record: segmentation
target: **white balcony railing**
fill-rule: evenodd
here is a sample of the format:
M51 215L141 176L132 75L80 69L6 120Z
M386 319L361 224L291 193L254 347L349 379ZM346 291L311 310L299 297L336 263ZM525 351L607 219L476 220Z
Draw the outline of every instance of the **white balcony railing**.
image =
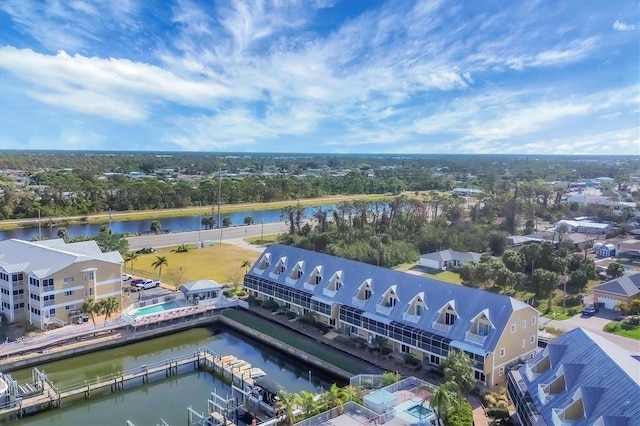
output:
M384 315L389 315L393 309L393 306L389 305L376 304L376 312L380 313Z
M40 308L42 305L43 301L38 300L34 299L31 298L29 301L31 307L38 308Z
M444 333L447 334L449 333L452 327L452 325L448 325L440 323L436 321L435 320L432 324L432 327L433 329Z
M39 286L35 286L30 284L29 287L29 292L33 294L39 294L41 293L41 289Z
M260 269L256 267L257 268L253 268L252 273L256 275L261 276L265 271L264 269Z
M52 286L43 286L42 289L42 293L51 292L53 292L55 290L55 286L51 285Z
M324 288L323 291L323 295L326 296L330 297L334 297L337 292L336 290L330 290L326 288Z
M305 282L303 286L304 289L312 292L316 290L317 285L308 283L309 282Z
M420 315L415 315L407 313L404 313L403 316L403 320L411 322L417 323L421 317Z
M297 283L298 279L294 279L287 277L285 280L285 282L286 284L294 286Z
M544 404L548 401L549 397L549 393L548 392L549 388L548 384L539 384L537 390L538 398L542 404Z
M361 299L357 297L353 297L352 300L352 304L353 306L361 308L364 307L367 301L368 300Z
M566 421L565 416L565 410L563 409L553 408L552 411L552 422L554 426L562 426L570 424L571 422Z
M468 330L465 334L465 340L482 345L485 343L487 336L485 336L473 333L469 331Z
M537 375L537 374L533 372L533 367L536 365L534 364L526 363L525 366L525 374L529 382L533 381Z

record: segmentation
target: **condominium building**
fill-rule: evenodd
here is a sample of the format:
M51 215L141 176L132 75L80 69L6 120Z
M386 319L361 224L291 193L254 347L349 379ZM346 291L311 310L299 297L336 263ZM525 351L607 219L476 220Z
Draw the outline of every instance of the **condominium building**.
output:
M533 357L537 348L539 311L511 297L462 286L283 245L269 246L244 278L244 284L254 297L264 300L273 300L298 314L315 313L316 319L352 336L356 336L372 343L377 336L383 336L393 351L411 355L426 365L438 366L452 349L462 350L472 359L476 379L490 386L506 382L506 367Z
M82 305L89 298L97 300L112 296L116 297L121 303L123 258L119 252L102 253L95 241L86 241L66 244L63 239L57 239L31 242L14 239L0 241L0 291L1 311L9 322L26 321L38 328L43 329L50 324L64 325L80 318Z
M598 335L581 328L577 328L564 334L548 345L544 350L518 369L509 372L508 393L515 406L521 424L525 426L567 425L578 426L623 426L640 425L640 357Z

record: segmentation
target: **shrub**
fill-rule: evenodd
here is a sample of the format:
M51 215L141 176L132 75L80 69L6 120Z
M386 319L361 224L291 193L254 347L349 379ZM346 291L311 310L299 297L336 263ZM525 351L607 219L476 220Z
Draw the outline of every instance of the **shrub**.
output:
M262 301L254 296L250 296L252 295L248 296L246 300L250 305L255 306L260 306L262 303Z
M620 323L621 327L628 330L628 329L632 329L640 325L640 316L636 315L632 315L634 316L628 316L623 319Z
M509 410L506 408L489 408L491 409L487 409L487 416L492 417L496 419L505 419L510 417Z
M278 310L280 306L279 305L278 303L272 300L267 300L262 303L262 307L272 312L274 312Z
M451 410L448 414L446 420L446 424L449 426L473 426L473 416L472 409L470 403L466 400L462 400L459 405Z
M292 319L296 317L297 316L295 312L291 311L288 311L286 314L286 316L290 319Z
M575 316L578 312L576 308L570 308L568 311L569 315L571 316Z

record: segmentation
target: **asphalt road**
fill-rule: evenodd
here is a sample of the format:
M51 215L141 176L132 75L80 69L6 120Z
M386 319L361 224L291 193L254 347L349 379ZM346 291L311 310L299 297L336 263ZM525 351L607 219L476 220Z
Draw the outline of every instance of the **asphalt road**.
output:
M222 241L233 239L252 237L257 237L264 235L282 233L287 231L287 226L285 222L280 222L276 223L259 224L208 230L194 231L132 237L128 238L129 246L129 250L138 250L146 247L150 247L154 248L176 246L183 244L194 244L198 241L206 241L219 242L222 233Z

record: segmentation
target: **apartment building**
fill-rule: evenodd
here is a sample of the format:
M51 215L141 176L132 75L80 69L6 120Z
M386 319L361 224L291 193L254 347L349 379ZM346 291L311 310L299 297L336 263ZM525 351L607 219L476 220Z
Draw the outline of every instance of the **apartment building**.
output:
M638 356L600 336L581 328L577 328L564 334L551 343L541 352L518 369L509 372L508 393L515 406L520 423L525 426L565 425L580 426L603 426L640 425L640 361Z
M490 386L505 383L507 367L533 357L537 348L539 312L530 306L511 297L462 286L283 245L271 245L244 277L244 286L256 297L262 300L273 300L302 316L311 311L315 313L316 319L352 336L357 336L371 343L377 335L384 337L393 351L412 355L426 365L438 366L452 349L462 350L473 360L475 379Z
M123 258L119 252L102 253L95 241L87 241L67 244L61 239L56 239L32 242L12 239L0 241L0 293L1 311L9 322L26 321L40 329L44 329L51 324L64 325L80 319L82 305L89 297L98 300L112 296L116 297L121 303Z

